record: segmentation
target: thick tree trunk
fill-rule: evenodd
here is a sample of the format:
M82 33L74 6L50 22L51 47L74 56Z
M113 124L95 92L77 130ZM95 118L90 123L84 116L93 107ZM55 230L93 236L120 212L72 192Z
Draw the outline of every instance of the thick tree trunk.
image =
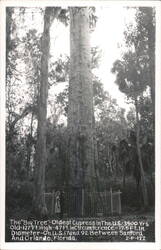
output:
M140 128L139 119L138 104L137 97L135 100L136 116L136 141L138 157L140 169L141 185L143 200L144 207L147 207L148 205L148 199L147 188L145 179L145 175L143 165L141 152L140 147Z
M45 190L45 179L46 157L46 125L47 107L48 85L48 61L49 57L50 29L50 9L46 7L45 11L44 20L44 28L42 38L42 42L41 46L42 50L41 67L41 73L40 90L39 94L38 113L38 121L37 136L36 155L35 178L34 192L33 203L35 214L39 216L45 216L47 213L47 209L46 207L44 194Z
M76 188L87 187L92 187L95 178L94 163L94 121L93 98L93 90L91 76L91 60L90 56L89 29L89 17L88 8L82 7L71 7L70 10L70 67L69 95L68 123L69 141L69 185Z

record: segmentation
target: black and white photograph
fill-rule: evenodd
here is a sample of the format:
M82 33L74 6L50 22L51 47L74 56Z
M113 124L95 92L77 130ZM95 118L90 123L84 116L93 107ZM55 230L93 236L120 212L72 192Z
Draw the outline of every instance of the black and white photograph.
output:
M156 175L157 171L156 150L156 48L157 6L150 0L148 5L131 4L96 4L92 1L87 4L61 4L54 4L51 0L51 4L28 6L11 4L5 7L5 94L5 199L5 243L21 243L41 242L52 243L75 242L134 243L156 243Z

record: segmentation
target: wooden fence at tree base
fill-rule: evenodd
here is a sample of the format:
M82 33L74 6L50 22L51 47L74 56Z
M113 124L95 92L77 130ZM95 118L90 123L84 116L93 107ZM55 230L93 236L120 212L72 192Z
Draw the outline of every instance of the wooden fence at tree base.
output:
M120 190L113 192L111 187L110 191L98 192L89 191L84 189L67 189L60 192L59 191L60 211L60 217L99 217L117 214L120 215L121 213L121 194ZM58 204L56 204L58 199L57 200L58 191L53 190L53 192L51 193L44 193L47 206L49 214L53 216L55 216L57 211L56 206L58 206Z

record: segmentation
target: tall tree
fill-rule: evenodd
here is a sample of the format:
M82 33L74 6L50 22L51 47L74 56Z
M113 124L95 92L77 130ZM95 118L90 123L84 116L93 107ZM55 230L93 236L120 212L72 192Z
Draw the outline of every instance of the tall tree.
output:
M136 128L136 147L138 156L138 160L140 168L141 185L143 198L143 201L145 208L148 204L148 200L147 189L145 179L145 175L144 171L142 158L140 146L140 129L139 108L139 100L140 98L143 94L144 90L146 90L147 83L144 79L144 74L142 73L140 64L138 59L139 59L137 52L131 53L133 52L128 52L126 53L125 53L122 60L117 60L114 64L113 69L112 67L112 72L116 74L116 82L118 85L120 90L126 94L128 98L130 98L133 102L135 106Z
M70 7L70 70L69 93L68 121L69 141L69 185L73 187L92 187L95 176L94 165L94 158L95 153L94 144L94 121L93 98L93 91L91 73L90 43L89 34L89 8L85 7Z
M37 135L36 156L36 160L35 177L34 181L35 181L34 191L33 202L35 212L39 215L46 215L47 213L47 209L46 207L44 194L45 190L45 178L46 156L46 124L47 106L48 84L48 60L49 56L50 30L50 9L46 7L44 17L44 28L42 36L41 47L42 51L41 66L40 89L38 105L38 122Z
M12 7L7 7L6 10L6 152L7 156L6 161L6 177L7 187L10 187L10 185L14 180L13 174L12 174L14 170L12 166L13 160L14 155L15 157L15 151L14 142L16 145L18 134L20 135L21 131L17 129L19 125L20 120L24 118L30 112L30 108L28 105L19 110L22 112L18 114L18 107L21 102L22 104L23 98L21 95L17 95L16 89L18 89L21 83L20 76L18 70L18 60L20 60L19 47L20 43L20 39L17 33L18 25L15 13L15 9ZM19 12L21 14L21 7Z
M153 118L153 124L155 121L155 9L151 7L138 7L136 13L136 26L134 27L129 26L125 32L125 38L128 49L134 49L137 53L139 57L139 65L140 63L142 74L144 71L144 80L146 83L150 88L151 98L152 102Z
M49 59L50 39L50 26L53 19L57 18L60 12L60 8L55 7L57 8L46 7L45 9L44 18L44 27L41 42L41 48L42 52L41 61L40 86L39 92L38 109L38 123L37 134L36 157L36 165L35 170L34 187L33 204L33 208L36 214L40 216L45 216L47 213L47 207L46 207L44 194L45 190L45 179L46 157L46 126L47 108L48 86L48 63Z

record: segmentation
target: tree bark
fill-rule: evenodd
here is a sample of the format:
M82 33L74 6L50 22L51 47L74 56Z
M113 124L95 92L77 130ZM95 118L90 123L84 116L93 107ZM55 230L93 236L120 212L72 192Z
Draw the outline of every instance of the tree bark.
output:
M141 152L140 147L140 131L139 116L138 105L138 101L136 97L135 99L136 116L136 141L138 157L140 169L141 185L143 200L143 202L145 209L148 205L148 199L147 188L145 179L145 175L143 165Z
M33 142L33 120L34 116L32 111L31 117L30 128L30 132L28 136L27 143L27 147L26 149L27 153L26 162L25 166L26 164L27 175L27 179L30 180L31 174L31 165L30 167L31 161L31 157Z
M47 213L47 208L45 202L45 198L44 194L45 190L45 179L46 157L46 125L47 107L48 85L48 63L49 55L50 33L50 9L46 7L44 17L44 27L41 44L42 53L41 62L41 75L38 106L38 123L37 134L36 157L36 161L35 172L34 185L33 208L36 215L41 217L46 215Z
M92 187L95 179L94 162L95 158L94 157L94 120L93 97L93 90L91 76L91 66L89 34L89 17L88 8L84 7L71 7L70 10L70 69L69 92L68 126L69 140L68 139L69 155L69 185L72 187L82 188L83 187Z
M47 216L47 210L44 193L45 193L45 170L47 161L46 156L47 156L46 151L46 127L47 109L48 87L48 63L49 59L50 39L50 28L51 24L54 19L58 18L61 8L59 7L46 7L44 17L44 27L41 42L41 49L42 53L41 60L41 71L40 84L38 104L38 120L37 137L36 154L35 158L36 160L34 185L33 206L33 210L37 216L42 217Z

